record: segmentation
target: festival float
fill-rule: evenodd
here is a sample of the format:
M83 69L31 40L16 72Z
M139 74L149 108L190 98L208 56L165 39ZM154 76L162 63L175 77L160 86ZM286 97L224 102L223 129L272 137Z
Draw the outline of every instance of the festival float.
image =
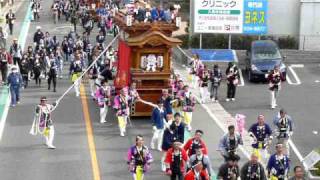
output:
M156 103L160 98L163 89L170 89L171 59L171 49L182 43L182 41L176 38L172 37L172 32L178 30L179 22L175 22L169 23L160 21L154 22L134 22L131 16L126 15L124 12L119 11L114 13L114 21L119 28L120 37L118 43L118 60L116 77L114 83L117 90L131 85L134 81L138 87L136 87L141 99L149 102ZM131 106L131 116L151 116L152 107L137 101Z

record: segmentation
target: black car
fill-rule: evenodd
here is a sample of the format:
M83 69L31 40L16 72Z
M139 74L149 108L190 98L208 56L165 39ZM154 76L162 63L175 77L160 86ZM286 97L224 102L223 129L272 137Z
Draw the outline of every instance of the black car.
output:
M285 80L286 76L286 67L283 62L284 57L282 56L278 47L276 43L270 40L256 40L258 41L253 41L251 45L250 50L247 51L246 66L249 81L266 81L267 77L267 76L271 70L273 70L276 65L280 66L280 70Z

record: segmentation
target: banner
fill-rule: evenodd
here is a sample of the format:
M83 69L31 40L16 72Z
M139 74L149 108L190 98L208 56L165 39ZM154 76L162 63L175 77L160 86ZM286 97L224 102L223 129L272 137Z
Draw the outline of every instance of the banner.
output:
M193 22L194 33L213 33L236 34L256 34L261 35L267 33L267 0L193 0L194 4L194 24Z
M119 89L129 85L130 77L130 64L131 60L130 58L131 54L131 50L129 46L122 40L119 39L118 53L118 57L117 74L115 79L114 82L116 88Z

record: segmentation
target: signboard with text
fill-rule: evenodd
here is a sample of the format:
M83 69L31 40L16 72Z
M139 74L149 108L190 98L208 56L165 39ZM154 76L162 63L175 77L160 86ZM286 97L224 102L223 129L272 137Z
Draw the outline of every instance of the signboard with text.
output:
M194 0L194 33L214 33L237 34L267 34L267 0Z
M243 17L243 0L194 0L195 15L194 18L194 33L228 33L230 34L235 33L242 33Z
M244 14L243 33L246 34L256 34L260 35L268 33L267 32L267 9L268 3L267 5L267 0L244 0Z

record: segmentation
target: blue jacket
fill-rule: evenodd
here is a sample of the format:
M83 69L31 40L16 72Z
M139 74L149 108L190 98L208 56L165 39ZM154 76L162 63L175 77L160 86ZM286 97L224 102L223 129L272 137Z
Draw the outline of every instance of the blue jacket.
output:
M173 121L171 126L171 130L167 128L166 128L163 135L163 140L162 149L166 151L173 146L172 145L172 144L174 140L177 140L183 144L184 142L184 138L185 124L181 122L179 126L176 126ZM174 125L175 127L173 128Z
M168 97L164 99L162 98L159 100L163 101L164 108L165 114L165 115L174 113L172 111L172 103L171 105L172 98L170 97Z
M154 127L155 125L157 129L163 129L164 127L165 116L164 115L164 111L161 112L159 108L154 108L152 112L151 121L152 119L152 124Z
M276 126L277 130L277 131L282 132L278 135L283 138L287 138L289 137L289 133L293 131L293 122L292 118L288 115L287 115L284 117L288 120L285 122L287 122L284 126L284 128L282 124L281 126L280 120L281 118L279 112L278 115L275 116L273 120L273 124Z
M249 133L252 133L257 139L257 141L263 142L263 148L262 146L263 150L265 148L264 144L268 142L265 141L269 139L268 138L272 135L272 131L269 125L268 124L264 124L264 126L261 130L259 127L258 123L256 123L252 125L249 130ZM258 148L259 144L259 142L255 142L257 143L253 143L252 146L254 148Z
M271 155L268 162L267 167L268 172L270 172L270 174L275 176L279 178L279 177L284 176L286 176L289 171L290 166L289 162L289 158L285 155L284 154L283 163L282 161L281 163L276 154L272 154L274 155Z
M230 143L229 133L226 133L222 138L220 141L219 146L219 150L220 150L226 153L228 151L234 148L237 149L238 147L238 145L243 145L243 141L241 136L239 135L241 134L235 133L235 147L232 147Z
M164 21L165 21L169 23L172 21L172 14L170 10L169 9L165 11L164 12Z
M164 21L164 12L165 11L161 10L159 12L157 8L153 8L151 11L151 16L153 21L157 21L160 17L162 21L163 19Z
M7 79L8 85L10 85L12 87L20 87L22 84L23 83L21 74L19 73L10 73Z
M174 130L174 136L179 142L183 144L184 142L184 137L185 127L186 125L182 122L178 125L180 126L176 126L176 125L173 121L173 125L177 128Z
M172 147L172 144L175 139L175 135L173 131L169 131L171 130L167 128L167 130L166 128L163 135L162 148L165 152L166 151Z

